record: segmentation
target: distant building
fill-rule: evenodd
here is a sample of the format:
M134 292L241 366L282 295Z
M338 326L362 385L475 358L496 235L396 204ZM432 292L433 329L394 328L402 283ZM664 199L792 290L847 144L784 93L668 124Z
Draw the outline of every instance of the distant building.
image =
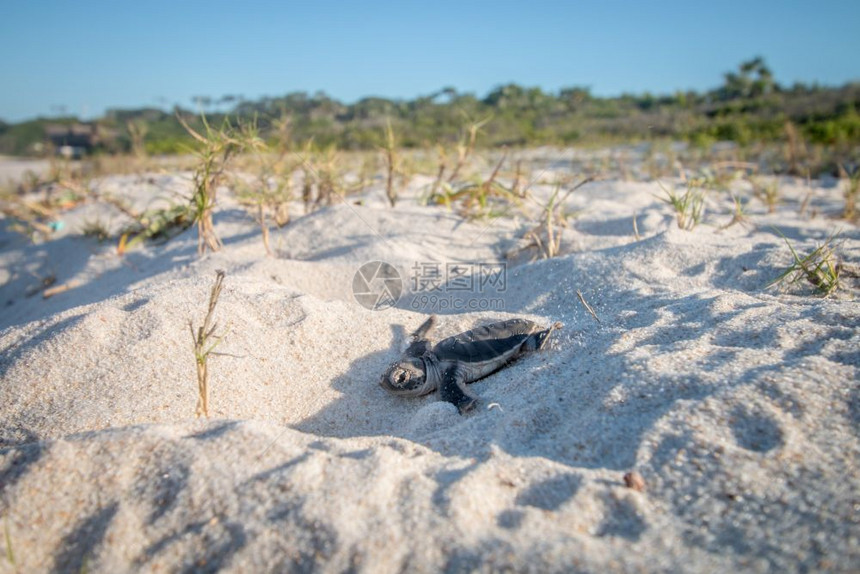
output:
M97 147L113 140L116 136L115 132L101 128L95 124L79 124L70 125L50 124L45 127L46 137L57 154L69 158L79 158L90 153Z

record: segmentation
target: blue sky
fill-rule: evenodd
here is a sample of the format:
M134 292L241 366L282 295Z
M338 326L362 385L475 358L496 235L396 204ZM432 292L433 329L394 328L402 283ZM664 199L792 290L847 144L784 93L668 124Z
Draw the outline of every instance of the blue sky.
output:
M299 91L323 91L347 103L369 95L408 99L448 86L483 96L494 87L509 81L553 91L566 86L589 86L596 95L709 89L722 83L722 74L755 55L762 55L783 85L799 81L836 85L860 78L860 1L658 1L446 1L257 1L78 1L1 0L0 15L0 118L10 122L55 113L61 105L71 114L92 118L110 107L193 106L191 96L238 94L250 99Z

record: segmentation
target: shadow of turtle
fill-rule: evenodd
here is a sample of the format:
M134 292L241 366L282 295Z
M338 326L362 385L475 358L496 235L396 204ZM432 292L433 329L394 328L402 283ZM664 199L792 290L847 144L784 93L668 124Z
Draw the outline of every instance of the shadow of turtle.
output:
M407 427L416 409L428 399L424 398L405 399L386 392L379 383L386 368L401 356L400 349L407 338L406 329L399 325L391 325L391 343L388 350L373 352L359 357L353 361L344 373L332 381L332 387L342 394L339 399L319 412L294 426L297 430L318 435L342 438L358 436L378 436L382 435L403 436L403 429Z

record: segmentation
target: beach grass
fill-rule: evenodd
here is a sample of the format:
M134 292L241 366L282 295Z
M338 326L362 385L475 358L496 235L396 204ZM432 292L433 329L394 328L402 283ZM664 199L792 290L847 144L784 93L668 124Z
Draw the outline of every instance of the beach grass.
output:
M223 285L226 272L218 270L216 274L216 279L211 291L207 312L203 324L195 331L193 323L189 321L197 370L198 388L198 399L195 413L197 418L204 417L209 418L210 397L208 359L214 350L223 340L226 335L219 335L215 334L218 324L212 321L214 314Z
M395 178L400 165L400 161L395 134L389 119L386 124L384 146L382 150L386 174L386 180L385 193L391 208L395 207L398 196L398 190L395 183Z
M683 194L678 193L677 191L671 188L666 188L658 179L658 184L666 196L658 198L673 208L675 212L678 228L689 231L696 227L703 220L705 193L697 185L696 180L691 180L686 183L686 188Z
M534 251L533 259L548 259L561 255L561 244L564 230L568 225L568 220L576 213L566 208L566 201L574 191L593 181L594 177L586 177L561 195L562 187L561 183L556 183L553 191L545 203L540 204L539 217L536 224L524 234L526 242L524 246L514 251L509 257L524 251Z
M855 168L850 172L844 165L839 165L840 178L842 179L844 191L843 190L844 204L842 216L845 220L853 221L858 218L857 203L858 196L860 196L860 169Z
M774 180L766 182L760 179L752 178L750 180L753 187L753 195L757 198L766 206L768 213L774 213L781 201L781 196L778 182Z
M811 252L803 256L799 255L790 242L780 231L775 229L785 242L791 253L793 261L782 273L766 286L769 287L777 284L794 285L804 280L813 286L815 292L824 297L831 295L840 285L840 278L841 266L834 251L834 244L838 236L838 232L831 235Z
M214 229L213 214L215 208L218 187L224 182L226 169L231 158L240 151L260 148L264 145L257 132L256 122L241 123L235 128L226 118L221 128L216 129L210 126L204 114L201 118L204 128L203 134L193 129L181 115L177 113L177 118L185 129L200 144L195 154L198 161L193 176L192 204L194 221L198 227L198 254L203 255L207 250L216 251L221 250L222 244Z

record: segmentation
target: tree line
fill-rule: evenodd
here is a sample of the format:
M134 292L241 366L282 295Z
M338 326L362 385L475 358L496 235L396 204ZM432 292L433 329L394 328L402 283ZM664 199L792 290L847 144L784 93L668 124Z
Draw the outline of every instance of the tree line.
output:
M375 149L384 145L389 123L402 147L427 147L457 140L468 126L483 121L479 146L586 145L672 139L703 146L725 139L743 145L802 137L805 142L851 149L860 143L860 82L834 87L800 84L781 86L762 58L752 58L724 75L722 84L713 90L676 92L672 94L624 94L613 97L596 97L587 86L575 86L554 92L512 84L499 86L481 98L448 86L433 93L410 100L369 97L347 105L321 92L298 92L250 101L238 96L195 96L194 106L166 111L154 108L109 111L95 122L104 132L116 134L101 144L101 153L129 152L135 143L144 145L149 154L183 153L191 143L177 116L196 126L201 114L216 123L226 118L256 122L263 136L290 145L301 145L311 140L318 146L333 146L348 150ZM45 125L77 122L75 117L43 118L17 124L0 123L0 153L26 155L32 153L34 144L44 140Z

